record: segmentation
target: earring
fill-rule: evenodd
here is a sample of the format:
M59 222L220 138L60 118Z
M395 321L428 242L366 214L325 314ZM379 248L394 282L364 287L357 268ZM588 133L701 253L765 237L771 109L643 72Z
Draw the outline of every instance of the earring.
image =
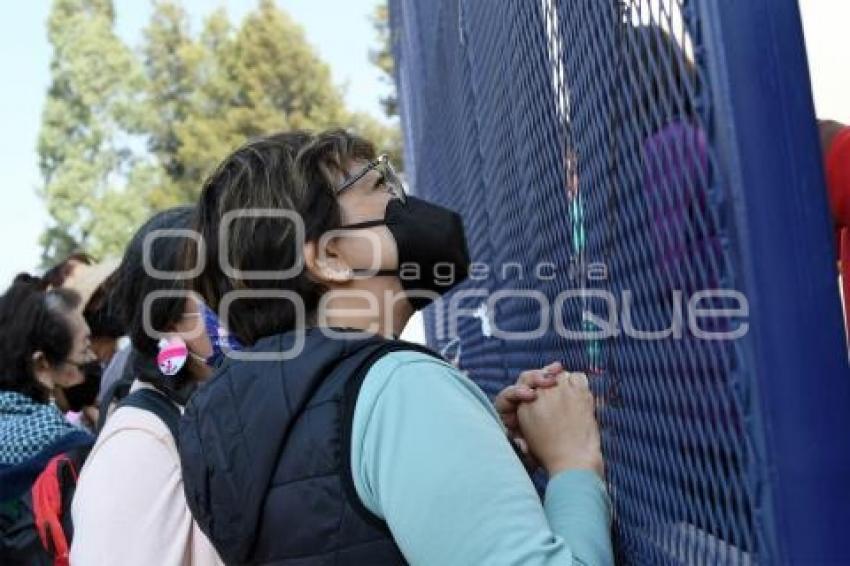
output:
M166 338L162 338L159 342L159 351L156 358L157 365L162 374L168 376L175 376L184 366L188 356L188 349L184 340L179 335Z

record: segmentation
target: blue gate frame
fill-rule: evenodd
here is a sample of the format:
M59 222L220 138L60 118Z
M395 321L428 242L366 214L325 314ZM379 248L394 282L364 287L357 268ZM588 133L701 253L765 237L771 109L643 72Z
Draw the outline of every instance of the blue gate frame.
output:
M749 333L735 345L739 364L725 385L746 409L743 424L751 450L745 483L753 507L734 516L753 521L756 542L744 553L723 553L722 537L677 536L689 548L659 551L651 525L618 525L618 530L627 531L618 554L625 563L757 562L773 564L846 563L850 557L844 537L850 528L850 374L839 299L832 234L799 10L796 0L677 0L691 14L692 31L701 37L697 57L711 78L707 89L712 153L727 196L721 205L731 219L728 235L730 268L735 274L735 286L749 298ZM522 47L524 34L545 34L547 0L389 0L401 116L406 146L406 171L416 193L461 209L468 227L471 250L491 262L504 258L486 236L508 227L499 225L502 203L487 201L476 175L490 173L481 171L488 124L482 123L502 99L512 100L501 89L540 88L540 100L553 97L533 74L545 67L532 61L525 76L485 76L479 66L489 55L475 49L497 48L503 35L510 48ZM519 363L532 366L558 350L572 347L554 339L529 343L519 354L501 342L478 339L478 322L470 322L461 328L474 339L462 365L491 395L496 385L512 382ZM642 481L631 473L611 479L616 521L625 520L632 484L615 478ZM593 0L550 0L563 20L593 13ZM540 208L534 192L522 204L506 204L533 216L550 214ZM437 166L445 175L462 176L461 186L445 188L430 171ZM433 310L427 314L430 341L438 349L446 344L434 337L437 324ZM516 120L501 128L532 128L541 124L523 122L529 116L518 111ZM529 52L542 60L541 47L546 42L530 39ZM551 243L528 240L531 253L537 253ZM487 282L489 292L518 282ZM499 24L499 30L490 37L482 26ZM554 106L540 112L551 120L557 114ZM463 101L435 97L463 94ZM439 112L450 112L453 120L440 120ZM548 132L541 143L558 143ZM729 531L745 530L741 524L728 526ZM634 544L634 537L646 537L645 544ZM483 99L494 104L482 111ZM464 155L453 162L452 151Z

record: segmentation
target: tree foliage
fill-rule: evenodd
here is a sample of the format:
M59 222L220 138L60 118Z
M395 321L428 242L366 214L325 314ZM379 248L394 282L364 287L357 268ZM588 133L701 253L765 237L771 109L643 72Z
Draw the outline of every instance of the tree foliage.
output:
M303 29L271 0L258 0L257 7L235 26L222 9L207 17L198 33L192 32L188 16L178 0L154 0L152 16L144 29L141 47L134 53L114 32L115 11L111 0L54 0L48 22L48 37L53 49L51 83L43 112L38 151L44 184L41 190L53 223L42 236L44 264L49 264L79 247L99 256L119 254L134 229L153 211L196 200L205 175L230 151L251 137L282 129L301 128L314 130L334 126L351 127L399 155L400 134L370 116L346 110L340 88L333 82L329 68L306 39Z
M44 182L42 193L54 223L43 235L43 262L65 255L74 247L108 238L96 219L105 205L127 189L120 177L126 178L134 166L132 136L140 129L139 93L144 87L144 77L133 54L114 34L114 13L111 0L55 0L48 21L48 37L54 51L51 67L52 78L43 112L38 145L39 163ZM123 213L132 207L132 197L122 208Z
M379 43L379 47L370 51L370 61L384 73L383 81L391 87L391 93L384 97L380 101L384 111L388 117L398 116L398 100L395 88L394 65L394 58L392 50L392 39L388 5L385 1L376 7L371 19Z
M376 135L383 135L381 147L385 147L398 167L403 170L403 157L404 151L402 133L397 121L399 116L398 99L395 80L395 65L393 52L391 27L389 19L389 9L386 1L377 5L371 17L371 21L377 37L378 47L369 52L370 61L383 73L382 80L389 88L389 93L379 99L381 105L385 115L394 121L396 125L388 129L383 127ZM364 125L363 131L367 131L368 127Z

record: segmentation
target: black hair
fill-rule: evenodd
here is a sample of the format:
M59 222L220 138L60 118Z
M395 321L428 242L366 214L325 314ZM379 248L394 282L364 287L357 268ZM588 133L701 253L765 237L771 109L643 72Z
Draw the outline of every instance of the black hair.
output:
M180 320L184 312L189 286L185 279L175 279L155 276L147 267L163 272L174 273L184 270L186 253L192 240L185 238L169 236L153 237L154 231L167 230L190 230L194 221L195 206L180 206L160 212L151 217L135 234L127 245L122 261L110 279L108 302L108 309L126 330L133 347L131 361L135 377L151 384L175 398L180 398L193 381L184 367L176 376L165 376L160 373L156 364L159 339L147 331L164 332ZM145 299L160 291L163 296L146 304ZM150 235L146 259L145 254L146 240ZM146 315L150 326L146 328Z
M0 390L17 392L43 404L49 400L49 391L38 382L34 373L33 358L35 353L42 352L50 365L58 365L65 362L71 354L74 343L73 329L67 315L79 306L81 300L77 292L67 289L55 289L44 291L44 280L21 273L0 298Z
M104 338L118 339L127 333L126 329L114 311L114 306L107 300L116 281L115 274L112 274L96 289L87 302L83 311L83 315L89 327L91 339Z

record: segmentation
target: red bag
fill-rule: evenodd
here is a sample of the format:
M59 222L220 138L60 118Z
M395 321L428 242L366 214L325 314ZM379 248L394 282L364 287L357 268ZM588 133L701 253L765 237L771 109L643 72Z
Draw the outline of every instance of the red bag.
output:
M38 534L44 548L54 556L54 566L69 566L69 538L66 534L63 518L68 512L70 501L63 501L63 478L67 474L72 475L72 483L76 484L78 472L76 465L67 454L60 454L49 461L46 467L38 477L31 490L34 520Z

